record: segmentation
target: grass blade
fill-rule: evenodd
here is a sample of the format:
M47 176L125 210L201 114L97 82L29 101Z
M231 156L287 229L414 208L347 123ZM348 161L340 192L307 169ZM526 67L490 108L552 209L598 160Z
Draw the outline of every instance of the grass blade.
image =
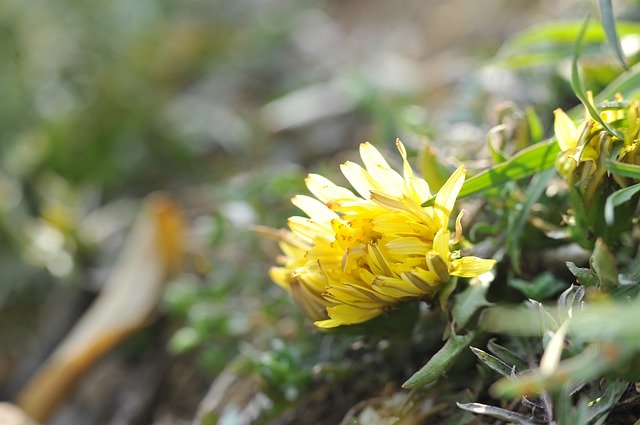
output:
M560 20L531 27L523 31L502 46L491 65L513 69L554 64L565 57L571 57L576 39L583 22L576 20ZM589 25L584 36L584 48L587 53L597 53L601 51L600 44L608 38L601 25ZM622 36L640 33L640 25L636 22L620 20L616 27L618 35Z
M615 24L615 19L613 15L611 0L599 0L599 4L600 8L602 25L604 29L609 43L622 67L626 70L629 69L622 49L618 33Z
M456 335L452 326L451 335L443 347L430 358L428 362L402 385L403 388L410 389L421 387L435 381L444 373L452 367L455 360L471 343L475 336L475 332L469 332L464 335Z
M605 161L605 165L608 171L619 175L625 177L640 179L640 166L611 160Z
M536 424L529 417L519 413L493 406L491 406L479 403L457 403L458 407L469 412L476 414L484 415L510 423L522 425L531 425Z
M511 367L496 357L489 354L482 350L475 347L469 347L471 350L481 362L496 372L505 377L511 379L514 371L515 365Z
M607 99L612 100L617 93L620 93L623 97L628 99L637 97L638 93L640 93L640 66L634 66L631 71L623 74L617 78L598 94L595 98L597 102Z
M605 209L604 213L607 224L612 225L614 222L614 209L618 206L630 201L637 193L640 193L640 183L619 190L613 193L607 197L605 204Z
M586 30L589 24L589 18L587 18L584 23L580 32L574 48L574 52L572 61L571 86L575 94L587 109L592 119L599 123L607 132L621 140L624 140L624 136L620 132L613 128L603 121L598 112L590 101L583 83L580 77L578 66L578 60L580 56L583 41Z
M546 170L554 166L556 158L559 152L559 147L554 138L541 142L519 152L508 160L498 164L480 173L465 181L458 198L466 197L507 182L517 180L528 177L538 172Z
M516 371L522 371L527 369L528 365L526 361L509 349L495 342L497 338L492 338L487 344L488 350L492 353L504 363L511 364L516 367Z
M519 272L520 270L520 239L530 214L532 208L545 191L549 180L555 172L554 170L548 170L543 173L536 175L532 180L524 195L524 199L514 211L508 216L506 238L506 249L513 263L514 268Z

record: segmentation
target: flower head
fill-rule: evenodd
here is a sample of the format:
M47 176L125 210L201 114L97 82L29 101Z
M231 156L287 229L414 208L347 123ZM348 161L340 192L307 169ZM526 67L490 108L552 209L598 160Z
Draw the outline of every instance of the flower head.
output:
M576 184L584 196L585 204L589 205L596 191L603 181L610 177L619 186L624 187L629 184L623 177L612 171L607 167L607 162L612 160L634 165L640 165L640 152L638 138L638 134L640 127L640 112L638 100L626 103L619 97L600 113L600 118L606 123L618 129L624 136L623 141L610 134L596 121L586 113L586 117L578 126L560 109L555 110L554 132L561 151L556 162L556 167L565 180L571 184Z
M398 303L411 299L427 299L433 296L451 276L475 277L491 269L496 261L461 255L453 246L462 238L461 213L457 218L453 240L449 228L449 219L466 174L462 165L450 177L436 195L433 206L421 206L432 196L425 180L415 176L407 160L406 150L401 142L396 142L403 161L403 175L392 169L377 149L369 143L360 144L360 154L365 168L350 161L341 165L342 172L356 192L336 185L322 176L311 174L306 179L307 187L315 198L297 194L291 201L309 217L291 217L288 223L290 231L281 231L280 246L284 255L278 259L281 265L270 270L272 279L291 293L294 298L316 322L316 327L327 328L364 322L394 308Z

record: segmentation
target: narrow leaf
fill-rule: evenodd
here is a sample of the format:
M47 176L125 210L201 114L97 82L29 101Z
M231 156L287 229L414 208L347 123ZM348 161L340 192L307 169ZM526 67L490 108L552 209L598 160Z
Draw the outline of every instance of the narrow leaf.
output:
M558 293L562 289L566 287L566 284L558 279L550 272L544 272L531 281L528 281L516 278L511 278L507 280L508 285L520 291L525 297L539 301L543 301Z
M618 272L615 258L607 246L601 238L598 238L592 255L590 259L590 263L600 282L600 287L603 292L608 292L619 285L618 280Z
M503 376L507 378L511 378L515 368L515 365L511 367L497 358L489 354L482 350L475 347L470 347L471 350L481 362L487 366L491 369Z
M479 403L457 403L458 407L462 409L473 413L487 416L507 422L522 425L532 425L536 423L529 417L519 413L493 406L491 406Z
M519 152L508 160L492 167L466 180L460 192L458 197L461 198L472 195L508 182L525 178L554 166L556 158L560 150L558 145L554 138L541 142Z
M466 347L468 347L475 336L475 332L469 332L464 335L456 335L455 331L452 326L450 337L442 348L432 356L426 364L403 384L402 388L411 389L426 385L436 380L452 367L455 360Z
M609 43L622 67L626 70L629 69L623 52L618 33L616 29L611 0L599 0L599 4L600 8L602 25L604 29Z
M592 119L600 124L607 132L621 140L624 140L624 136L618 131L603 121L598 112L590 101L583 83L580 77L578 66L578 60L580 56L585 33L589 23L589 18L587 18L584 23L576 42L572 61L571 86L575 94L587 109Z
M526 118L529 130L530 137L533 142L540 142L543 138L544 132L544 128L542 122L540 118L533 107L530 106L525 109L526 113Z
M541 357L539 369L541 374L545 376L550 376L557 370L561 357L564 346L564 341L567 331L569 322L565 321L563 324L554 334Z
M601 417L604 416L605 420L608 413L619 400L629 385L629 381L619 380L605 381L603 385L604 389L604 393L597 399L597 402L589 406L588 411L589 417L589 421L592 421Z
M605 209L604 214L607 224L612 225L614 222L614 208L630 201L636 194L640 192L640 183L617 191L608 196L605 203Z
M631 178L640 179L640 166L611 160L607 160L605 163L606 168L611 172L618 175Z
M576 277L578 283L586 287L593 286L597 286L599 283L598 277L595 274L590 268L582 268L578 267L572 262L566 262L566 264L571 273Z
M571 285L571 287L564 291L559 297L557 306L558 310L557 313L560 320L565 321L572 317L582 310L584 297L586 292L584 286Z
M547 65L556 63L563 58L571 56L576 38L580 31L582 22L577 20L562 20L537 25L525 30L509 40L500 50L493 61L492 65L508 68L516 68ZM602 26L589 24L584 37L586 51L600 51L599 44L605 40L606 36ZM640 31L640 25L635 22L618 20L617 30L619 35L636 34Z
M489 351L506 364L510 364L515 366L517 371L522 371L528 368L528 365L526 361L512 351L505 347L495 342L497 338L493 338L487 343L487 347Z
M455 297L455 303L452 309L452 316L455 321L458 328L464 328L471 318L481 307L494 305L485 299L489 286L490 281L479 281L473 285L471 285Z
M418 163L422 176L427 182L431 191L434 192L438 191L447 180L451 173L444 164L440 161L436 149L429 143L428 139L424 138L419 151L418 159Z
M629 360L637 351L636 345L609 345L594 343L585 348L581 353L561 362L552 375L545 375L536 370L519 375L517 380L502 378L491 387L490 392L496 397L513 397L536 394L546 391L557 389L572 382L589 381L604 374Z
M630 72L624 73L614 80L597 95L594 99L598 102L605 100L614 98L615 94L620 93L625 98L635 98L640 91L640 66L634 66Z
M556 172L553 170L548 170L535 176L532 180L524 194L524 200L509 214L507 223L506 236L506 248L516 271L520 272L520 238L533 206L543 194L547 187L547 183L551 177Z

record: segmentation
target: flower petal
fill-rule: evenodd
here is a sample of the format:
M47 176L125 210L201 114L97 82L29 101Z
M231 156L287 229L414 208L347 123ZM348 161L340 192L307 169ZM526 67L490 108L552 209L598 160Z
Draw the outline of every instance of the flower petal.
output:
M348 199L353 199L357 197L349 190L335 184L328 179L318 174L309 174L305 180L306 185L311 193L322 202L327 203L332 200L345 198Z
M445 228L438 230L434 238L432 250L438 255L442 257L443 259L448 260L450 256L449 244L450 238L450 231Z
M357 192L365 199L370 199L370 191L376 188L373 181L365 169L353 162L348 161L340 165L342 173Z
M445 229L448 225L449 217L455 203L458 194L464 182L466 172L466 168L463 166L459 166L447 180L436 195L434 209L436 217L440 220L439 225Z
M339 217L336 213L332 211L323 203L313 198L303 195L296 195L291 200L292 203L306 213L312 220L329 221Z
M559 108L554 111L555 120L554 121L554 132L558 143L562 151L565 151L576 148L578 136L576 127L574 123L563 110Z
M423 255L429 250L429 246L427 244L416 237L399 237L393 239L386 244L387 250L388 248L390 254L397 255Z
M373 309L361 308L345 304L327 307L327 312L330 318L327 320L313 322L318 328L331 328L343 325L362 323L382 314L383 310L380 308Z
M376 148L368 142L360 144L360 154L367 171L378 187L388 194L395 197L402 196L402 191L404 184L404 180L396 171L392 169L384 158Z
M492 269L495 265L496 261L492 259L483 259L471 256L466 256L452 262L453 270L450 274L456 276L469 278L478 276Z

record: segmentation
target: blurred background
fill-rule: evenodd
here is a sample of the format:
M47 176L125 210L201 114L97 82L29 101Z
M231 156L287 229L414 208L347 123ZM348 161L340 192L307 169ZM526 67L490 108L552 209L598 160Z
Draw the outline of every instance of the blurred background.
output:
M132 227L151 194L161 190L182 212L185 262L163 290L150 296L158 306L145 325L82 373L48 423L60 424L191 423L212 384L235 363L253 385L247 390L265 423L294 423L301 408L313 423L338 423L352 405L383 387L389 376L376 377L357 388L325 385L358 370L338 367L318 386L319 369L354 351L353 338L317 334L282 290L268 281L267 270L277 253L276 244L252 230L256 224L282 228L288 215L296 214L288 198L305 191L303 177L312 171L338 180L338 163L355 156L357 144L367 139L391 153L397 136L416 154L426 138L439 150L445 166L476 157L505 100L523 108L534 103L545 126L570 91L562 67L547 65L509 69L489 66L502 44L519 31L552 18L580 18L597 11L597 2L536 0L447 1L307 0L191 0L89 1L1 0L0 5L0 337L0 400L14 400L104 287ZM221 423L246 423L250 415L241 409L232 414L214 406ZM313 400L333 403L331 412L309 407ZM311 387L325 391L305 398Z

